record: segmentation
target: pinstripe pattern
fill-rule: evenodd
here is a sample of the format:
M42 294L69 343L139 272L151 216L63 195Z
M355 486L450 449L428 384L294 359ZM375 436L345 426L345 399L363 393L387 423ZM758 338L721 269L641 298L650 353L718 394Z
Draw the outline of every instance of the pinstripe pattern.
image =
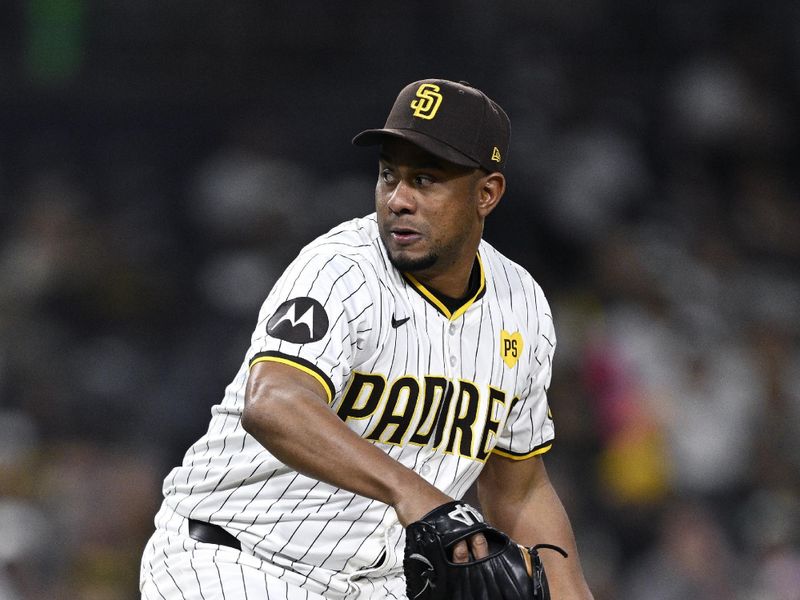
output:
M148 543L143 555L142 566L142 577L140 585L143 600L263 600L323 600L324 596L299 586L299 578L287 577L286 572L266 563L251 555L228 548L197 542L187 536L186 520L164 506L155 519L159 527Z
M475 481L491 449L506 456L523 457L548 449L555 432L547 410L546 392L550 379L555 337L547 300L529 274L483 241L478 252L486 287L474 301L450 313L429 291L392 268L378 236L375 214L344 223L304 248L276 284L263 305L241 368L215 407L207 433L188 450L182 463L165 478L163 513L174 519L192 518L223 525L241 541L244 553L223 549L211 557L216 569L196 570L188 582L160 575L152 578L147 598L180 597L175 590L194 589L235 598L256 597L250 590L265 585L272 595L273 581L240 562L219 559L232 553L257 562L254 570L327 598L404 598L401 574L403 534L392 508L293 472L241 429L240 420L249 365L258 360L281 360L314 375L331 390L331 407L349 427L453 497L460 498ZM328 330L320 339L293 341L269 336L266 323L292 298L312 298L327 314ZM175 540L165 535L166 521L156 532L153 555L178 549ZM518 335L522 344L515 362L505 358L501 332ZM200 565L199 550L183 538L187 547L178 553ZM162 556L158 564L168 564L172 556ZM236 576L227 574L232 565L238 569Z

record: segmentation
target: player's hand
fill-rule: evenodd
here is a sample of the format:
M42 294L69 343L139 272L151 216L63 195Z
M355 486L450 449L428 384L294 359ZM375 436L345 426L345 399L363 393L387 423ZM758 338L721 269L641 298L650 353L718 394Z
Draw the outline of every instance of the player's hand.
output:
M453 546L452 562L457 563L466 563L486 557L488 554L488 544L485 536L481 533L477 533L467 539L458 542Z

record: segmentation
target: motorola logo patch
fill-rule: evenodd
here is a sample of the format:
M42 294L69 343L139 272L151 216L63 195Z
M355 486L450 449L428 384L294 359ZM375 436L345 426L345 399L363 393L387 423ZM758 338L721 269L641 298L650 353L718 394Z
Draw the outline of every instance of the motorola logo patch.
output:
M321 339L326 334L329 323L328 317L323 307L317 300L307 297L299 297L288 300L280 305L267 324L267 332L270 336L293 343L300 344L313 342Z

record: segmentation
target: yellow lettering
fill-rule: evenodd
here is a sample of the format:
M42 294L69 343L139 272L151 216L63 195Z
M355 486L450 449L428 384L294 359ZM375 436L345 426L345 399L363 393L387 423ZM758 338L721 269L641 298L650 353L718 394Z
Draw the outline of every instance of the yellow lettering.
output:
M467 457L473 457L472 442L472 428L476 420L480 394L478 388L470 382L461 380L458 398L456 405L448 443L444 452L453 453L457 438L459 442L458 454Z
M436 376L425 376L425 382L422 409L416 430L408 442L415 445L423 446L427 444L433 434L434 428L441 403L449 386L448 382L444 377Z
M369 418L377 409L386 384L385 379L380 375L355 372L353 375L347 390L337 411L338 416L345 422L350 419L362 419Z
M413 377L407 376L396 380L392 385L380 418L371 432L364 437L368 439L394 445L400 445L407 431L415 412L419 394L419 384ZM385 439L386 430L392 426L395 430L389 438ZM400 405L400 412L396 411ZM399 401L402 397L405 401Z
M507 403L507 392L490 386L479 388L475 383L465 380L450 380L445 377L426 375L423 383L409 374L388 383L381 374L354 372L335 412L343 422L353 422L352 427L366 439L383 444L401 446L406 444L425 447L483 462L488 458L505 418L513 409L518 397ZM501 353L511 356L518 355L521 350L514 338L501 340ZM370 420L360 425L354 421Z
M485 461L490 453L492 444L492 439L497 436L500 423L500 419L495 416L497 414L498 416L502 415L502 408L505 404L506 398L506 394L501 390L489 386L489 397L483 434L477 453L476 458L481 461ZM495 410L495 406L499 406L500 410Z

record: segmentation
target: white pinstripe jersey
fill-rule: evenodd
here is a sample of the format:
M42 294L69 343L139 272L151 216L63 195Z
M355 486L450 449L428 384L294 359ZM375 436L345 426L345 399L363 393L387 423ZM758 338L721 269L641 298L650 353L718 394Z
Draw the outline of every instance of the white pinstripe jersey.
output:
M242 429L240 422L249 367L260 360L290 363L316 378L328 393L330 405L347 426L451 496L459 499L472 485L491 452L520 459L548 450L555 434L546 399L555 342L551 313L542 291L527 272L482 240L478 253L480 290L452 313L415 279L392 268L378 233L375 214L343 223L304 248L282 275L263 305L244 362L220 404L213 407L209 431L188 450L182 463L164 481L165 502L181 515L219 524L234 532L248 551L265 560L302 575L307 588L330 597L344 596L348 575L369 574L376 563L380 573L401 568L403 532L391 507L306 477L286 467Z

